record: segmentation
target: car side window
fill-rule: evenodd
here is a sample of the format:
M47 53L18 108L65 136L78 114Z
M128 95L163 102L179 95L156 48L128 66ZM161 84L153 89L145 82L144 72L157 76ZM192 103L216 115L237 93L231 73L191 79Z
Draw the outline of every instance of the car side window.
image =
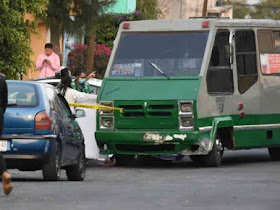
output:
M51 107L55 112L60 113L62 112L60 108L59 103L56 92L52 88L48 87L46 89L47 96L49 101L49 103Z
M71 117L72 113L70 108L67 102L64 97L60 94L57 95L60 103L61 109L63 113L64 114L68 116L69 117Z
M99 87L91 85L90 86L90 93L97 95L98 95L99 89Z

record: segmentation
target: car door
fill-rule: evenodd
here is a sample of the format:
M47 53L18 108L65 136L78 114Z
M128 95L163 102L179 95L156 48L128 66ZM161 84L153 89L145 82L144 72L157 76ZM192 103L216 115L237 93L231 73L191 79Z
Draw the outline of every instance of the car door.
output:
M51 87L49 85L47 88L46 86L46 91L49 102L51 112L52 120L52 126L56 135L58 135L61 142L61 161L62 165L63 165L69 161L67 149L67 143L66 145L67 139L71 138L71 133L68 131L70 130L68 127L67 116L64 115L66 115L61 108L59 99L58 99L56 91Z
M80 128L76 120L74 115L73 115L69 106L67 102L64 97L60 94L57 95L59 102L63 115L63 122L66 127L67 127L69 135L64 139L65 143L65 147L67 150L65 153L65 157L72 162L75 162L79 156L81 147L83 144L83 136Z

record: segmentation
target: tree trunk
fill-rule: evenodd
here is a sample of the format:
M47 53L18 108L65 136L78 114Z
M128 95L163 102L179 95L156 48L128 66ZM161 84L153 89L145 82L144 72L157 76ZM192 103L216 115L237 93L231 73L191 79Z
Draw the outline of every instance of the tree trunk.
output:
M206 17L207 15L207 14L208 0L204 0L203 9L202 13L202 17Z
M51 42L53 46L53 50L57 55L58 53L58 55L60 59L60 64L61 66L63 62L63 58L60 48L60 38L59 27L55 25L51 25L50 27L51 35Z
M93 27L89 27L87 38L87 49L86 64L85 68L86 68L87 73L91 73L93 71L94 61L94 49L96 34L96 28L92 26Z

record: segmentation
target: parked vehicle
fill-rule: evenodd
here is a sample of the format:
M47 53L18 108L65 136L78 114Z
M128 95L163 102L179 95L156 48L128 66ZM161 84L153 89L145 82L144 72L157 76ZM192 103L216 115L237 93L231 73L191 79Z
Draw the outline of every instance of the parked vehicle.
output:
M102 157L99 157L99 150L95 140L96 122L96 110L81 108L85 110L87 117L78 119L78 122L83 132L84 136L86 154L86 158L89 159L102 159ZM102 80L93 78L92 78L88 80L91 89L90 93L97 95L99 92L100 87L102 83ZM42 78L36 79L34 81L41 83L45 83L50 84L54 86L58 86L57 85L60 81L61 80L56 77L50 77L46 78ZM90 100L80 99L75 102L80 103L85 103L96 104L96 100ZM72 77L73 81L76 77Z
M61 169L65 169L67 174L68 180L81 181L84 179L86 171L85 160L85 152L84 139L80 128L75 118L86 116L82 109L76 109L73 116L67 102L63 96L57 93L54 88L50 85L33 82L15 81L7 81L8 89L8 106L4 116L4 127L3 134L0 141L1 145L0 150L6 159L8 168L16 168L23 171L27 171L42 170L44 179L47 180L59 180Z
M167 155L176 154L189 155L192 160L206 166L220 166L224 148L231 149L267 148L272 159L280 160L280 85L279 81L280 67L280 21L272 20L236 20L214 19L191 19L187 20L154 20L127 22L121 23L98 99L100 104L123 108L125 113L101 111L97 114L98 124L96 134L96 139L100 147L102 154L115 154L117 164L128 164L135 155Z
M90 87L90 93L97 95L98 95L99 91L100 88L102 84L102 80L93 78L90 78L87 82L89 83ZM40 78L33 80L40 83L45 83L50 84L54 86L58 86L57 85L60 81L60 79L56 77L48 77L44 78ZM75 78L76 77L72 77L74 81Z

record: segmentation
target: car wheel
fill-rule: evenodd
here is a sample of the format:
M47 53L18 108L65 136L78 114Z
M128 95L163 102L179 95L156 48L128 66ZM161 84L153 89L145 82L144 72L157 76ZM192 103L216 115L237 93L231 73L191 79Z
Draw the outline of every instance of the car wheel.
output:
M67 177L69 181L83 181L85 177L86 171L86 161L84 147L83 148L80 153L79 159L77 164L69 166L66 167L66 171Z
M135 155L125 155L117 154L116 156L115 154L116 165L119 166L131 166L135 164Z
M268 148L269 154L271 159L276 161L279 160L280 160L280 148L278 147L271 147L273 148Z
M51 156L49 160L46 164L43 165L43 174L44 180L49 181L55 181L59 180L61 172L61 150L60 145L56 142L55 146L55 150L54 152Z

